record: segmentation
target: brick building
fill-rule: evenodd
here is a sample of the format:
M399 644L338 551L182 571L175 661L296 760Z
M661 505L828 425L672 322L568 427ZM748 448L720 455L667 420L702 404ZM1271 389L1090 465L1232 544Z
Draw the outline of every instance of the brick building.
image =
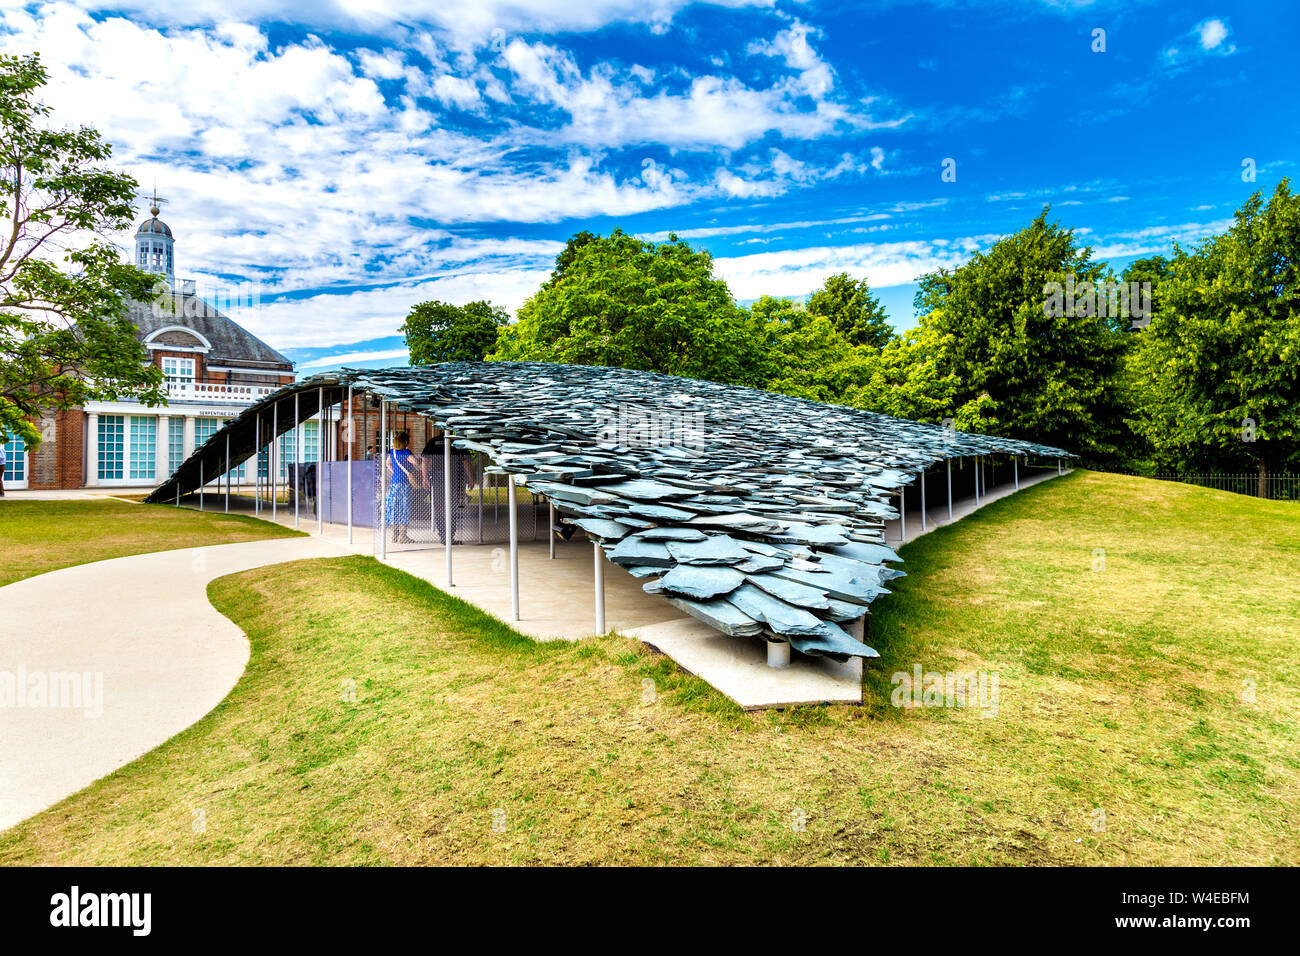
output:
M86 487L151 486L161 482L226 420L294 378L293 363L198 296L192 279L177 284L174 277L174 238L170 227L159 219L156 205L135 235L137 267L160 275L170 291L151 302L133 302L128 311L153 364L161 368L166 379L167 405L154 408L131 401L89 403L85 408L55 412L37 424L44 440L30 453L17 438L3 446L5 489L53 489ZM320 447L314 421L306 426L305 441ZM236 480L252 481L252 475L242 469Z

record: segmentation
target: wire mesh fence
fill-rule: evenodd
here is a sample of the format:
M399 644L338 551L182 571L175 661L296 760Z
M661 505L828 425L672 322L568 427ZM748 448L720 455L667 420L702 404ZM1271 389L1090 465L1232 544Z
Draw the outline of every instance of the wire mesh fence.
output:
M1300 501L1300 476L1290 475L1270 475L1262 479L1258 474L1237 475L1231 474L1157 474L1148 476L1157 480L1172 481L1244 495L1282 501Z
M369 466L366 487L359 492L354 474L354 516L364 510L367 523L374 528L375 551L407 551L443 547L449 530L453 544L499 544L509 541L508 476L489 471L484 456L453 451L450 464L450 513L446 488L447 462L442 454L418 455L402 451L388 452L382 475L377 462L364 462ZM524 488L516 488L517 535L520 541L536 539L541 529L537 511L541 504ZM358 507L364 495L365 508Z

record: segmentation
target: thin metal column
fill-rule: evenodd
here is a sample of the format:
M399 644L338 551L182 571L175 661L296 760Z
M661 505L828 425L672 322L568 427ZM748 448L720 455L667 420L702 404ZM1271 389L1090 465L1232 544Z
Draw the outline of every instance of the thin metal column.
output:
M520 620L519 607L518 570L518 531L517 524L515 483L512 474L506 474L507 484L507 497L509 533L510 572L512 620L516 621Z
M204 484L203 463L200 459L199 472L200 470L199 493L199 510L204 511Z
M924 468L920 473L919 479L921 484L921 521L923 534L928 529L926 510L926 500L925 473Z
M293 478L294 516L294 527L298 529L300 521L301 474L302 442L302 423L300 417L300 409L299 396L296 392L294 399L294 464L295 472Z
M261 412L259 411L256 417L256 435L253 459L255 463L255 516L260 516L263 492L261 471L260 467L262 443Z
M1018 456L1013 456L1013 473L1015 490L1019 491L1018 464Z
M337 414L336 409L337 403L331 402L329 406L329 418L331 426L328 431L329 437L328 451L326 457L328 461L335 462L338 460L337 448L337 428L333 427L337 424Z
M1058 475L1062 475L1062 460L1059 456L1057 459L1058 471Z
M555 556L555 532L554 527L555 523L554 506L553 502L548 500L548 528L549 550L549 557L553 560Z
M225 474L226 478L225 496L224 507L225 513L229 513L231 472L230 465L230 437L229 432L227 432L225 444L226 466L226 470Z
M478 468L477 477L478 505L478 514L477 519L478 529L478 543L483 544L483 522L485 486L483 456L481 452L476 455Z
M318 457L315 478L315 504L318 516L318 534L323 536L323 506L322 497L326 427L326 412L324 398L324 390L322 386L319 390L318 407L318 415L320 420L318 426Z
M449 433L444 429L443 439L444 457L444 526L446 577L448 587L453 586L452 549L454 532L453 523L451 483L452 479L451 448L451 439Z
M953 522L952 491L952 478L951 459L949 458L946 463L947 465L947 487L948 517L949 521Z
M975 506L979 508L980 500L979 475L978 461L979 459L977 455L972 463L974 464L973 471L975 482Z
M605 613L604 561L603 551L598 541L593 540L594 579L595 597L595 612L596 634L601 635L606 634Z
M353 416L353 388L349 384L347 392L347 423L346 430L347 482L347 511L348 543L353 544L353 504L352 481L352 450L354 437Z
M905 505L905 488L900 486L899 495L900 501L899 508L900 530L900 542L906 542Z
M386 527L387 457L387 431L386 400L380 400L380 452L378 460L378 474L377 478L379 503L379 547L381 560L386 558L387 531Z
M270 474L270 486L272 506L272 522L277 520L278 507L277 486L279 462L278 445L278 411L279 399L273 407L273 427L268 443L268 470Z

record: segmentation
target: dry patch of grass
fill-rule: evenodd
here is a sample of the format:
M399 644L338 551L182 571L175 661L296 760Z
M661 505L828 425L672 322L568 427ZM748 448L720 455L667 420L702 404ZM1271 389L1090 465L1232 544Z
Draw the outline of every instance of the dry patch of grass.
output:
M115 498L100 500L0 500L0 586L47 571L110 558L182 548L232 543L296 535L300 533L245 516L202 512L159 505L142 505Z
M254 653L246 675L218 710L158 750L0 837L0 863L125 864L713 863L1194 864L1300 864L1300 740L1297 732L1300 550L1297 508L1171 484L1080 473L1030 489L906 546L907 576L878 607L871 640L883 653L866 676L866 705L744 714L715 692L630 640L611 637L570 644L539 644L424 583L362 557L263 568L213 582L209 595L251 638ZM997 717L968 708L893 708L890 675L918 663L928 670L985 670L1000 676ZM1105 570L1093 570L1095 548L1105 549Z

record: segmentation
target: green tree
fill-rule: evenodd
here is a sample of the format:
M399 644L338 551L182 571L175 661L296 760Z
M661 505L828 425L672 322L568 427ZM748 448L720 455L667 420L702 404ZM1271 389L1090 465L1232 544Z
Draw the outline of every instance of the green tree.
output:
M997 403L984 391L973 394L966 392L958 375L946 367L941 360L949 345L948 336L932 327L923 326L910 330L881 349L880 373L875 387L863 408L915 421L942 424L951 418L953 428L968 432L987 433L993 430L996 422Z
M764 389L827 403L840 404L913 420L940 423L951 417L955 428L968 431L987 431L996 405L985 393L959 400L960 382L956 374L940 370L936 361L940 343L936 332L918 329L890 340L883 348L853 344L827 316L813 314L802 304L789 299L763 296L750 307L755 318L764 322L766 358L763 363Z
M1141 292L1143 285L1150 288L1151 299L1147 307L1152 315L1159 307L1161 292L1166 281L1170 276L1170 263L1163 255L1146 258L1136 259L1127 266L1123 273L1123 283L1128 290ZM1135 323L1129 328L1144 327L1145 323ZM1152 317L1147 314L1146 319Z
M92 400L134 399L153 406L165 402L161 371L151 364L126 311L130 299L149 299L156 278L121 261L108 235L131 225L137 184L131 177L103 166L112 151L93 128L55 129L48 124L50 109L35 97L48 78L38 56L0 56L0 219L9 221L0 238L0 440L16 435L34 447L42 438L32 420L57 409L79 407Z
M710 254L694 249L674 236L659 244L637 239L617 229L609 235L571 241L557 261L556 273L520 309L517 323L502 330L491 358L499 360L542 361L633 368L735 384L761 385L762 324L736 305L725 282L714 275Z
M1135 425L1149 439L1163 463L1185 468L1257 469L1263 494L1269 473L1300 461L1300 201L1284 178L1267 203L1258 191L1235 214L1234 223L1225 234L1206 240L1191 253L1177 247L1151 324L1141 332L1132 357L1133 373L1147 384L1140 393Z
M750 311L753 318L774 332L784 328L796 328L802 325L810 316L805 304L789 298L764 295L751 304Z
M750 313L756 324L761 323L761 339L764 355L761 365L762 387L770 391L818 401L862 407L879 371L878 349L853 345L828 317L811 314L804 305L789 299L765 296L751 304Z
M810 314L827 317L852 345L882 348L896 337L879 299L872 295L866 279L854 280L845 272L828 277L821 288L814 292L808 300L807 309Z
M463 306L435 300L418 303L411 310L402 326L412 365L422 365L458 361L481 361L495 346L500 329L509 324L509 312L484 300L470 302Z
M554 284L564 277L582 247L600 239L600 237L586 229L575 234L567 241L564 249L557 255L555 267L546 285Z
M988 252L976 254L968 263L952 271L942 269L921 278L916 300L922 330L938 377L955 376L954 412L987 394L980 417L988 431L1069 448L1094 461L1115 459L1125 426L1121 395L1114 386L1123 351L1122 330L1131 320L1107 313L1106 296L1088 298L1088 285L1111 281L1102 264L1091 261L1091 249L1077 245L1073 233L1047 221L1047 208L1023 230L998 240ZM1063 308L1054 308L1048 292L1051 282L1072 290Z

